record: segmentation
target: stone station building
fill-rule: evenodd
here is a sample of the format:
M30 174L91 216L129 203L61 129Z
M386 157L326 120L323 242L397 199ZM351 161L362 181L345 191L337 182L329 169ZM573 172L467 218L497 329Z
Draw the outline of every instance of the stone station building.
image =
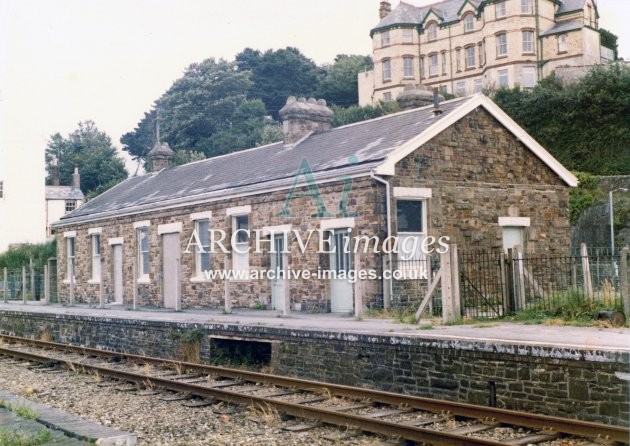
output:
M280 269L319 271L374 270L380 277L385 253L371 249L356 256L343 246L354 236L378 237L381 242L390 236L426 238L446 236L462 250L522 245L528 250L550 254L565 253L569 246L568 191L578 180L487 97L479 94L331 129L332 114L323 101L290 98L280 113L284 123L285 141L171 168L172 151L163 143L153 149L153 172L126 180L55 223L58 245L58 290L62 302L72 293L75 301L97 301L101 290L109 303L148 305L170 308L223 307L227 295L232 306L279 308L288 294L292 311L351 312L355 290L360 286L365 306L382 307L387 288L379 279L354 282L345 278L258 278L226 280L208 277L206 271L233 270L250 273ZM190 246L192 241L209 246L211 230L224 230L228 249L232 235L238 251L206 253ZM336 253L321 253L320 238L325 249ZM422 252L407 255L422 260Z

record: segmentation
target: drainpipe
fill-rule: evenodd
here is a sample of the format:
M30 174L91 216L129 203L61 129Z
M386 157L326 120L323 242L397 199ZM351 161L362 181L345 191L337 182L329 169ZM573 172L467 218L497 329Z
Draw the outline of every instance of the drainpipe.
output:
M386 180L380 177L375 175L373 169L370 173L371 178L378 182L384 184L386 189L386 201L387 223L387 237L391 237L391 214L390 183ZM391 277L389 280L389 299L393 298L392 297L393 293L393 283ZM388 253L388 261L391 269L392 264L392 260L391 249ZM390 303L388 299L384 299L384 309L389 309ZM383 278L384 284L385 282L385 278Z
M540 37L540 27L539 4L539 0L535 0L535 15L536 29L535 33L536 39L536 54L537 76L537 84L542 78L542 40Z

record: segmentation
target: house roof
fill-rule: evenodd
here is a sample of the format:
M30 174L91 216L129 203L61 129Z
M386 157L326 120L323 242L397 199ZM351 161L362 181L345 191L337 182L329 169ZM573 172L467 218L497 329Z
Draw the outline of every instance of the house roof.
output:
M459 19L459 13L462 7L468 2L475 7L478 7L482 0L446 0L423 6L416 6L402 1L385 17L372 30L372 34L376 31L397 25L413 24L418 25L423 23L431 12L437 15L440 20L447 22Z
M436 135L477 107L483 106L512 131L569 185L577 185L577 180L488 98L480 94L471 97L454 99L440 104L442 114L435 116L432 105L332 129L321 133L311 134L294 144L287 146L281 142L216 157L128 179L65 216L55 226L89 220L175 207L289 188L303 160L307 160L317 182L333 181L344 175L367 175L374 172L393 176L394 159L400 159L419 147L418 141L428 135Z
M564 21L555 24L551 27L540 34L540 36L546 36L581 29L584 27L584 24L578 21Z
M45 188L46 200L81 200L85 198L81 190L72 188L71 186L46 186Z
M557 11L557 14L561 14L581 10L585 7L586 0L561 0L560 5Z

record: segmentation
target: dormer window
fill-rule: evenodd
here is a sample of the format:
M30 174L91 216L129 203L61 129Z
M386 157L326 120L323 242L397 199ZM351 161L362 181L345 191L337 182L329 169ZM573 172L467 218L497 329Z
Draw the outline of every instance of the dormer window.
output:
M390 45L390 35L389 31L385 31L381 33L381 46L386 46Z
M428 39L429 41L433 41L437 39L437 25L434 21L427 26Z
M474 16L471 12L464 17L464 30L465 32L469 32L474 30Z
M506 1L502 1L496 4L496 17L497 19L506 17L507 14Z

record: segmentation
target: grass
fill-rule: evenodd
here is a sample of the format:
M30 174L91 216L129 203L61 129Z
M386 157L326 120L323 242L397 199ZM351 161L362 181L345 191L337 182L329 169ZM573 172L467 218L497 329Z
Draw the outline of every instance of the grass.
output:
M409 324L416 324L417 322L415 315L416 309L412 306L399 309L367 309L364 313L365 318L380 319L391 319L394 323Z
M10 430L4 427L0 427L0 445L5 446L36 446L43 445L50 442L52 439L52 435L50 431L45 428L40 428L36 434L28 434L19 430Z
M4 408L14 413L23 418L31 420L35 420L39 417L39 413L35 410L25 406L8 403L4 401L0 401L0 408Z

